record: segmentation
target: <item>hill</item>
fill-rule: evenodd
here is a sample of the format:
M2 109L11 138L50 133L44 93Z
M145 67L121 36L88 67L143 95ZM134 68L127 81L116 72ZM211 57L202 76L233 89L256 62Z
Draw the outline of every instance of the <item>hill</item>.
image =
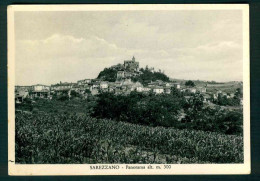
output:
M152 81L161 80L165 82L169 82L170 81L169 77L162 72L158 71L160 72L153 71L147 67L145 69L141 68L140 69L137 75L136 74L130 78L135 82L138 81L145 85ZM97 78L105 81L114 82L117 80L117 72L120 71L125 71L122 67L122 66L123 65L119 64L108 68L106 68L100 72Z
M97 79L101 79L105 81L114 82L116 81L117 75L117 70L112 68L105 68L104 70L100 72L97 78Z

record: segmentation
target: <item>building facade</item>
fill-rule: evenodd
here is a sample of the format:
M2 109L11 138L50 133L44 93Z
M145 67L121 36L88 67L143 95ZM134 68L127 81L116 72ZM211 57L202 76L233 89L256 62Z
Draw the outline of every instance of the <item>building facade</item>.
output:
M135 61L135 57L133 56L132 60L125 60L124 63L124 68L128 71L134 72L135 71L139 71L139 62L137 62Z

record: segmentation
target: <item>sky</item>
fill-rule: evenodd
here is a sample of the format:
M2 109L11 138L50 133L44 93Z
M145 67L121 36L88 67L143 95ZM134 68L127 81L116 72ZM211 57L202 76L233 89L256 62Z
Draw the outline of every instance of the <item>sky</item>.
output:
M115 11L47 12L15 12L15 81L16 85L23 85L44 84L49 85L61 82L73 82L88 78L96 78L99 72L105 68L120 63L135 56L136 60L140 62L140 67L148 66L153 67L157 70L161 69L171 78L191 80L238 81L242 81L242 52L243 48L242 29L242 10L169 10L167 11Z

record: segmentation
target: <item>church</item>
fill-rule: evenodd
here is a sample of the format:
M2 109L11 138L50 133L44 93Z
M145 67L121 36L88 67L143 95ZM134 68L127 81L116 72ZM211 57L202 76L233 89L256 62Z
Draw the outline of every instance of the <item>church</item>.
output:
M126 71L134 72L135 71L139 71L139 62L137 62L135 61L135 57L133 56L132 60L125 60L124 63L124 67Z
M125 60L123 66L122 70L118 71L117 74L117 80L125 79L126 78L130 78L134 76L135 76L140 73L139 70L139 62L137 62L135 61L135 57L133 56L132 60Z

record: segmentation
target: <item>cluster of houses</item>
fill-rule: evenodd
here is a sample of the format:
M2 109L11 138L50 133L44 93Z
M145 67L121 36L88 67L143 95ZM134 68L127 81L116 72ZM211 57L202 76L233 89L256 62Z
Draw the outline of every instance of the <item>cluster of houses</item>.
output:
M146 87L139 82L134 82L130 79L125 79L118 81L112 82L104 81L97 79L85 79L77 81L77 83L73 83L61 82L50 86L44 85L39 84L30 86L15 86L15 98L17 103L22 102L26 98L34 99L35 98L39 98L52 99L52 94L60 95L66 93L70 96L72 91L74 91L84 97L88 96L89 94L93 95L97 95L101 92L110 92L116 94L116 95L121 94L130 94L133 90L141 93L148 93L152 92L156 94L170 94L173 87L180 90L181 92L185 92L194 93L199 92L204 95L205 99L209 100L212 96L206 93L206 87L187 88L189 87L181 87L180 83L168 82L164 82L160 80L152 81ZM188 99L190 96L184 96Z
M29 86L15 86L15 99L17 103L23 102L24 99L27 98L33 99L38 98L52 99L53 94L59 95L64 94L64 92L70 96L72 91L74 91L79 94L86 98L87 96L92 95L96 95L102 92L110 92L116 94L116 95L121 94L130 94L133 90L142 93L148 93L152 92L156 94L170 94L173 87L177 89L181 92L187 93L184 97L189 100L191 94L199 92L203 95L205 102L210 102L214 99L218 99L218 95L225 96L228 98L232 98L235 96L234 93L228 94L224 92L220 91L220 90L214 93L208 93L206 87L189 87L183 86L179 83L173 82L164 82L160 80L157 80L149 83L145 86L138 82L134 82L130 79L125 79L118 81L112 82L104 81L97 79L83 79L85 80L80 80L75 83L60 82L60 83L49 86L40 84Z
M180 83L172 82L166 82L159 80L153 81L149 83L145 86L139 82L132 82L131 77L135 76L141 73L139 70L139 62L135 62L135 57L133 57L132 60L125 60L123 64L117 65L117 78L115 82L102 81L102 78L98 79L88 79L80 80L75 83L61 82L50 86L44 85L39 84L30 86L15 86L15 99L17 103L23 102L24 98L28 98L32 99L39 98L51 99L55 93L57 95L66 94L71 97L72 90L85 98L90 95L96 95L102 92L110 92L116 94L129 94L133 91L148 93L152 92L156 94L170 94L173 87L180 90L181 92L190 93L194 93L199 92L204 96L204 101L209 102L212 98L217 100L217 96L220 94L224 95L226 93L219 91L214 94L207 93L206 86L202 87L187 87L185 86L181 87ZM228 98L234 96L234 94L226 95ZM187 94L184 98L188 99L191 97ZM154 72L154 69L150 70Z
M144 86L139 82L134 82L130 79L125 79L118 81L112 82L104 81L96 79L83 79L85 80L80 80L75 83L66 83L68 82L62 83L62 82L50 86L37 84L38 85L26 86L15 86L15 98L17 102L22 102L24 98L32 98L30 99L39 98L46 98L51 99L54 93L58 95L67 92L69 96L73 90L83 96L87 96L88 94L95 95L99 94L101 92L111 92L117 94L130 94L130 92L134 91L146 93L153 92L157 94L166 93L170 93L171 87L175 87L180 90L180 83L166 83L160 80L149 83L148 86Z

